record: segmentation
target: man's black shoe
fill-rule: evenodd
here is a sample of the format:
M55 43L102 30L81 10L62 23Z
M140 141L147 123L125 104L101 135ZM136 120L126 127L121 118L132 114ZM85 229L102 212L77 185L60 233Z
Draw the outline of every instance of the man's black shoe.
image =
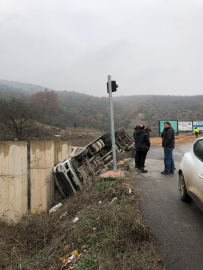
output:
M160 174L169 175L171 174L165 171L164 171L162 172L160 172L162 173Z
M170 173L170 174L174 174L174 171L173 171L171 172Z
M138 168L137 164L136 166L135 164L135 168Z
M143 173L147 173L148 171L143 168L138 170L140 171L138 172Z

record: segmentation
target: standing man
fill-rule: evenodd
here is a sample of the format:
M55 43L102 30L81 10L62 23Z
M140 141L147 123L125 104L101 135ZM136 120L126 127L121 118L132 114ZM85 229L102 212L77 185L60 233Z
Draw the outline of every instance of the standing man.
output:
M133 137L135 142L136 134L136 133L139 129L139 125L135 127L134 130ZM137 160L137 156L136 147L135 148L135 168L138 168Z
M197 139L199 133L199 129L195 126L194 130L192 131L195 132L195 135Z
M149 132L151 132L151 129L147 126L146 125L146 129L145 129L149 136Z
M171 122L165 122L164 125L164 129L162 135L161 133L162 141L162 147L164 147L164 155L165 167L165 171L161 172L162 174L167 175L174 174L174 164L173 155L173 151L175 144L175 140L174 131L170 123Z
M137 166L139 170L139 172L143 173L147 173L147 170L144 169L144 166L147 153L150 147L150 142L148 134L145 130L145 126L144 125L140 125L139 127L139 131L138 129L135 136L135 143L137 158Z

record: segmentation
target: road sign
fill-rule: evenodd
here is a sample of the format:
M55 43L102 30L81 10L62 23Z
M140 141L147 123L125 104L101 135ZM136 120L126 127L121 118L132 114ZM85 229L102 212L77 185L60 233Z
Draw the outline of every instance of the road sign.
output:
M188 122L179 122L178 120L178 131L192 131L193 129L192 121Z
M195 126L200 130L203 130L203 121L193 121L193 128L194 130Z
M171 123L173 130L174 128L174 132L178 132L178 121L177 120L173 121L175 120L166 120L162 121L159 121L159 127L160 133L162 133L164 129L164 122L170 122L170 125Z

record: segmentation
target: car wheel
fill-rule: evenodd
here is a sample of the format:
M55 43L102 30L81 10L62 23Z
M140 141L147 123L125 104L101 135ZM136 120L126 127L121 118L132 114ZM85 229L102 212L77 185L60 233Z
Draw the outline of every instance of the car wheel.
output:
M75 156L75 158L76 160L81 161L83 157L87 155L88 151L87 147L86 149L85 147L80 153Z
M181 200L187 202L191 201L191 197L188 195L186 186L184 176L182 172L180 172L179 175L179 193Z

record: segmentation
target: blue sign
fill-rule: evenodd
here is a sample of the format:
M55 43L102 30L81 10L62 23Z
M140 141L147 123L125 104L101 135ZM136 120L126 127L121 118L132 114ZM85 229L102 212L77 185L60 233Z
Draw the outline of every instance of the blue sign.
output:
M193 130L196 126L199 130L203 130L203 121L193 121Z
M164 127L164 122L170 122L170 125L171 123L173 130L174 128L174 132L178 132L178 121L172 121L166 120L164 121L160 121L160 131L162 134Z

